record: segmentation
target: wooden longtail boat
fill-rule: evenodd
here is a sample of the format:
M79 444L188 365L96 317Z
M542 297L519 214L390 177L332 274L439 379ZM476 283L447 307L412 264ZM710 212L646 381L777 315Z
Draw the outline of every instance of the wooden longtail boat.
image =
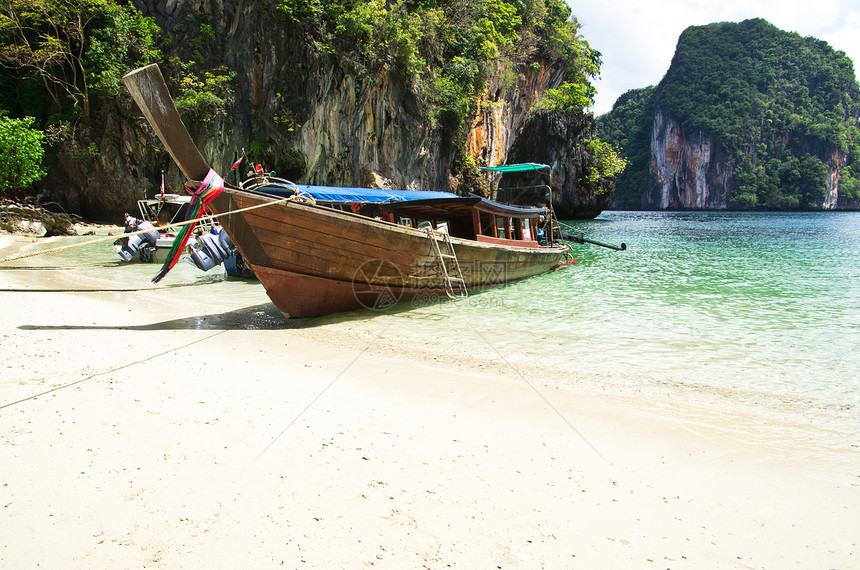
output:
M537 240L541 219L551 215L546 209L508 206L476 197L460 197L446 192L429 198L389 200L375 205L381 219L339 209L335 200L318 202L302 198L306 193L287 182L262 188L247 191L227 186L208 205L265 288L274 305L287 317L310 317L364 307L382 309L400 300L428 299L439 295L464 296L469 292L523 279L563 265L570 246L552 241L543 245ZM152 65L130 72L123 80L143 113L193 188L212 171L193 143L174 106L157 65ZM292 194L294 200L284 201L275 191ZM338 189L357 193L361 189Z

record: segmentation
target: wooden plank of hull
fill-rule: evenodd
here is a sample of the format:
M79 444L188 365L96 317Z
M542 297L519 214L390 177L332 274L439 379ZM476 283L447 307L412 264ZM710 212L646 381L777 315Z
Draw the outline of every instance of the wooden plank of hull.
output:
M334 313L362 309L382 311L390 308L399 302L419 300L431 303L433 298L446 297L445 287L404 287L392 285L381 285L364 282L349 282L297 273L269 267L251 265L252 269L266 289L267 294L274 304L285 317L314 317ZM487 284L473 289L473 291L489 288L498 284Z
M320 207L288 202L220 218L221 222L279 310L292 316L311 316L373 306L377 298L413 299L417 296L444 294L444 283L431 241L424 231ZM563 260L567 247L539 248L501 246L451 238L469 290L494 286L518 280L548 271ZM210 206L219 214L274 200L273 198L227 189Z
M251 265L255 274L265 286L268 295L277 308L287 317L312 317L364 308L374 310L385 310L398 302L412 300L416 298L445 296L445 290L421 288L415 289L393 286L340 281L267 267Z

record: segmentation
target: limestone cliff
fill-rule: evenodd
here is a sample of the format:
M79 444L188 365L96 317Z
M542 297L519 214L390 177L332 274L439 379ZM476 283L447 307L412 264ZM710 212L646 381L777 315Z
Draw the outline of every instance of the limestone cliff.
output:
M40 200L59 203L65 211L79 214L88 220L121 223L123 211L136 211L136 199L154 195L160 185L160 168L167 168L170 159L149 128L145 126L140 112L130 99L101 101L93 107L93 117L89 124L78 124L56 144L50 157L49 175L43 184Z
M721 145L714 137L700 130L686 132L675 118L667 115L657 106L651 136L650 168L648 188L642 199L642 207L650 209L727 209L731 207L729 200L730 191L737 185L730 162L721 152ZM826 168L825 189L818 200L811 204L815 209L831 210L836 208L838 203L840 171L846 164L846 155L837 149L825 150L815 137L802 137L799 145L803 154L818 156Z
M535 162L549 165L551 169L550 183L553 206L560 219L593 219L608 206L614 187L614 180L598 179L589 182L587 175L596 168L595 158L588 149L588 142L596 137L596 126L592 115L574 115L560 111L540 111L532 114L519 133L511 151L511 162ZM543 202L543 196L533 192L520 195L526 200L518 200L522 203L534 203ZM516 183L507 182L501 186Z
M351 76L326 54L315 53L312 41L283 25L273 3L246 1L141 0L137 6L163 30L170 30L173 62L160 65L175 99L179 94L184 64L193 59L199 62L190 69L212 68L221 63L234 75L231 85L233 92L220 113L202 117L184 116L184 120L204 157L233 183L239 173L227 173L244 148L250 159L283 176L301 182L337 185L358 185L369 172L377 172L398 187L448 189L453 154L423 117L422 110L405 83L395 74L383 71L372 77ZM184 180L129 98L123 93L119 99L96 105L91 125L78 124L74 133L55 148L57 163L43 186L46 196L91 219L115 221L139 199L158 190L161 170L165 170L168 190L179 191ZM202 22L212 30L212 39L202 42L200 34ZM249 168L243 164L241 175Z
M206 115L182 115L204 157L232 183L239 177L228 170L244 149L251 160L284 177L303 183L354 186L376 179L398 188L452 190L458 187L456 164L466 155L487 166L505 163L518 133L541 94L563 82L566 67L560 61L533 56L526 62L496 65L492 68L485 93L460 143L429 120L425 102L421 101L410 84L389 68L357 74L295 26L285 25L273 2L249 0L134 0L135 4L170 36L164 55L172 61L161 66L175 99L182 91L181 81L193 72L201 79L205 70L221 67L232 88L221 109ZM179 191L184 180L143 121L128 96L98 105L91 125L78 125L76 135L57 148L58 164L46 184L46 194L91 219L116 221L139 198L157 191L161 171L165 170L168 190Z
M731 169L722 162L718 143L701 130L686 134L677 120L665 115L658 106L655 116L651 137L651 156L650 175L648 191L643 198L643 206L647 208L672 209L725 209L727 205L727 196L731 181Z
M509 153L521 129L526 123L532 109L546 90L557 87L561 84L564 74L564 68L543 65L536 69L523 65L517 83L509 84L501 78L509 76L509 70L497 65L494 76L480 102L479 108L469 133L468 152L481 163L491 167L507 163ZM538 161L537 157L525 160L529 162Z
M687 28L681 35L670 67L658 86L629 91L617 100L611 112L599 118L602 138L620 147L630 164L617 181L614 208L778 210L813 210L858 209L860 202L860 93L852 61L823 41L780 30L763 20L756 19L735 23L724 22Z
M224 44L224 61L237 73L235 102L223 127L233 133L222 147L211 149L214 161L226 165L236 159L241 148L249 149L256 142L268 167L307 183L360 186L369 173L376 173L398 188L452 190L452 167L458 150L427 118L427 110L400 75L383 69L368 77L352 74L323 54L315 53L311 45L288 27L270 25L281 16L269 6L239 1L229 19L221 20L227 40ZM516 132L543 92L562 83L565 68L559 62L543 61L536 66L521 64L516 75L502 64L496 64L468 136L468 154L487 164L504 163ZM218 10L220 5L214 3L207 9ZM514 83L502 78L516 77Z

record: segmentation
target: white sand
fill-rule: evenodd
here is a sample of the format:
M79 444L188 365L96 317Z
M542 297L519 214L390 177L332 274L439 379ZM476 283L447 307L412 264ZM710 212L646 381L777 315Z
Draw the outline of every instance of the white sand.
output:
M492 374L397 354L389 341L382 349L352 334L348 321L312 328L279 328L270 310L260 315L262 330L235 329L226 313L267 302L261 286L251 284L243 296L219 295L220 285L140 291L86 293L22 292L26 285L58 287L64 278L0 267L0 298L0 568L249 568L253 567L520 568L859 568L860 455L855 434L841 434L760 415L727 410L685 399L666 399L591 386L564 389L503 365Z

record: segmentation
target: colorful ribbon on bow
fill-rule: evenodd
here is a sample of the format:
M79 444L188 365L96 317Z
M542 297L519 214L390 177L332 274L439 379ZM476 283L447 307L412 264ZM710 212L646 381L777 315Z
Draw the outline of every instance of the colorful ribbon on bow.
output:
M193 220L209 212L208 204L222 192L224 185L224 181L214 170L210 169L200 186L195 190L186 189L192 197L186 212L185 221ZM193 222L182 227L174 240L173 244L161 269L152 281L157 283L175 266L186 246L198 222Z

